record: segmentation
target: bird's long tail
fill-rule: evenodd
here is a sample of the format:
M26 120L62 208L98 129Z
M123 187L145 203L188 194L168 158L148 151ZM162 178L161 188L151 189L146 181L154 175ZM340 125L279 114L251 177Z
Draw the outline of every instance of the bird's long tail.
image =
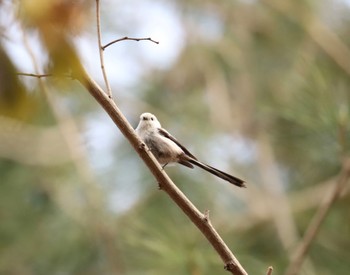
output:
M245 181L219 170L213 167L206 164L202 163L197 160L192 158L188 158L187 161L194 165L195 165L222 179L227 181L239 187L246 187L245 182Z

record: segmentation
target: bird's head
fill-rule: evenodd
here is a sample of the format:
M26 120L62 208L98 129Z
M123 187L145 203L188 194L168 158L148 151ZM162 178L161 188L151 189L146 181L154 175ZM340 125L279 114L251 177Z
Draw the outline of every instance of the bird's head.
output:
M138 127L136 128L141 128L139 127L145 128L143 127L148 128L150 127L155 128L161 128L161 124L160 123L156 117L156 116L150 113L142 113L140 117L140 121Z

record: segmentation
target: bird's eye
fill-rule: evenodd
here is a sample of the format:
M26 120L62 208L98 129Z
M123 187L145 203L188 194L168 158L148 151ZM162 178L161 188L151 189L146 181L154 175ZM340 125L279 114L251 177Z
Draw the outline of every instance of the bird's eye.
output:
M143 120L147 120L147 118L146 117L142 117Z
M151 118L152 122L154 119L152 116Z

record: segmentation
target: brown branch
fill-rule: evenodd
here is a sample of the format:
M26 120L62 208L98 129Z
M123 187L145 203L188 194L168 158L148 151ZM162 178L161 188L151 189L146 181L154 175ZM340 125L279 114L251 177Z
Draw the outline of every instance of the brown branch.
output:
M236 275L247 275L248 273L244 269L231 251L211 224L209 218L209 210L206 210L203 215L182 192L177 187L168 176L151 153L137 135L132 127L128 122L115 103L98 85L87 73L82 67L79 72L73 72L73 77L79 81L105 110L145 163L156 179L161 190L165 191L171 198L182 210L204 235L219 255L223 261L225 270L226 270ZM19 73L19 75L35 77L42 77L53 76L50 74L36 74Z
M110 84L108 80L106 70L105 72L104 57L103 52L104 48L102 47L101 36L100 17L100 0L96 0L96 23L97 27L98 45L99 50L100 62L101 68L105 83L107 90L107 96L108 94L109 98L112 98L112 93Z
M102 45L102 50L106 50L105 49L113 44L121 41L130 40L139 42L140 41L150 41L156 44L159 44L159 41L156 41L151 38L131 38L126 36L126 37L121 38L114 40L103 46Z
M137 135L132 127L121 112L113 100L109 98L106 94L90 76L86 73L84 69L81 69L81 72L77 72L76 79L82 83L82 84L105 110L145 163L156 179L160 186L182 210L204 235L223 260L225 269L235 275L246 275L247 273L210 223L208 215L202 214L182 192L177 187L168 176L151 153Z
M342 171L339 176L335 186L329 197L322 203L320 205L318 210L311 221L305 233L303 238L297 246L295 250L294 254L285 274L288 275L294 275L299 274L303 262L311 246L311 245L318 233L322 224L330 210L332 206L345 188L348 181L350 177L350 159L346 159L343 163L343 167Z

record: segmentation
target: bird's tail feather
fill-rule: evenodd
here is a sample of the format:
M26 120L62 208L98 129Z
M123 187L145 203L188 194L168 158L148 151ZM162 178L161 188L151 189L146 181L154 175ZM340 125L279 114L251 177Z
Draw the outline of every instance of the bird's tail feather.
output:
M226 173L213 167L206 164L202 163L197 160L189 157L187 161L205 170L214 175L235 185L239 187L246 187L245 182L245 181Z

